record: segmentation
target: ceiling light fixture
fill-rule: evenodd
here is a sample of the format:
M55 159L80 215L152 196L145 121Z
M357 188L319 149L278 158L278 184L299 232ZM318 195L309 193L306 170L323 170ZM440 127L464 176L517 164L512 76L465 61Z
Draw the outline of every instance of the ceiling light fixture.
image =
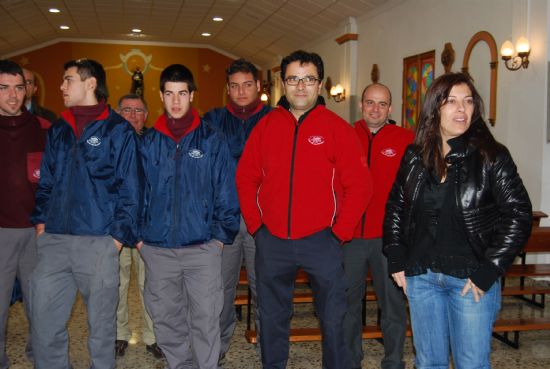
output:
M202 35L200 36L207 37L211 36L211 34L207 32L204 32L200 34Z
M141 33L142 31L141 29L137 28L133 28L131 31L135 33Z
M56 8L51 8L47 10L51 13L60 13L60 10Z
M216 16L211 19L216 22L220 22L223 21L223 18L218 16Z
M66 25L61 25L59 28L63 30L67 30L71 28L70 27Z

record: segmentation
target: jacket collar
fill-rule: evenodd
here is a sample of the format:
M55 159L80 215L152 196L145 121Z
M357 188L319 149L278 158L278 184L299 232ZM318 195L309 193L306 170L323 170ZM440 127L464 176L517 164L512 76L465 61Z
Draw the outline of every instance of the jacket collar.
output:
M153 128L163 134L169 137L176 142L179 142L173 135L169 129L167 124L166 113L165 113L160 116L155 123ZM190 128L187 134L197 128L200 122L200 118L198 112L192 107L193 121Z
M319 95L315 104L312 108L303 114L300 118L298 122L299 123L303 122L309 113L313 111L316 107L320 105L325 106L325 101L323 97ZM286 96L283 95L279 100L278 102L278 106L289 112L290 112L290 105L286 97ZM293 113L291 115L294 117Z
M69 108L61 113L61 117L72 127L74 133L76 134L77 131L76 126L76 120ZM95 118L95 121L99 121L104 120L109 116L109 106L107 105L104 110L99 116Z
M467 144L465 137L462 135L451 139L447 141L451 149L447 155L446 155L445 159L448 163L452 164L465 160L463 159L472 154L476 149L472 146Z

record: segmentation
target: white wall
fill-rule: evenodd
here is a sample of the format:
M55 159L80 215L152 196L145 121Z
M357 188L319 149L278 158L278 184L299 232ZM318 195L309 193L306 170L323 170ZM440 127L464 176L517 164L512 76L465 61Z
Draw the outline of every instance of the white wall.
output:
M380 67L380 81L389 86L393 93L393 119L401 122L403 58L436 49L436 77L445 71L440 61L441 52L446 42L451 42L456 53L453 71L460 71L465 49L471 37L479 31L484 30L492 34L496 41L498 50L506 39L516 40L521 35L527 35L531 43L530 65L528 69L512 72L505 69L503 61L499 59L497 89L497 106L496 125L492 130L497 139L509 147L530 194L534 209L540 209L550 214L550 148L546 141L546 103L548 47L549 0L407 0L390 2L391 6L374 14L366 14L357 18L357 50L356 91L350 91L350 77L355 71L350 71L349 54L345 45L338 45L333 39L349 31L348 22L321 39L303 47L319 53L325 61L325 75L343 84L348 95L358 94L371 80L370 75L372 66L375 62ZM485 99L488 108L489 63L490 59L489 49L482 43L477 43L470 60L470 72ZM349 121L351 109L356 109L347 97L345 102L337 104L329 100L327 106ZM543 184L548 195L543 195Z
M498 51L505 40L510 38L514 43L522 34L529 38L531 51L529 68L513 72L506 69L503 61L499 58L497 88L497 103L496 126L491 130L497 139L508 147L512 154L531 197L533 208L550 214L550 145L547 141L547 114L548 64L550 60L549 38L550 22L550 0L397 0L389 2L384 9L357 17L357 70L350 70L349 53L343 45L338 45L333 39L347 32L348 27L345 23L338 29L304 48L319 53L325 61L326 76L343 83L348 91L352 74L356 76L356 91L350 91L349 95L359 94L364 86L370 83L370 74L373 63L379 64L381 82L389 86L393 94L393 119L401 122L403 58L432 50L436 50L436 77L444 72L440 59L445 42L451 42L456 53L453 71L460 71L466 46L473 35L481 30L488 31L496 40ZM489 68L490 55L488 48L482 43L477 43L470 60L470 72L486 103L488 114ZM329 100L328 106L348 121L355 106L350 106L350 98L343 103L337 104ZM542 223L550 226L550 219Z

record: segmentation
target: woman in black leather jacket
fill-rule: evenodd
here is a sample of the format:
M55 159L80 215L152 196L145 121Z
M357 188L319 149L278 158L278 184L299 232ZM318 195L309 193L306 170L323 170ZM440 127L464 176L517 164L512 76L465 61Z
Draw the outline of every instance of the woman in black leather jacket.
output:
M490 368L490 343L493 324L500 308L500 279L530 236L532 217L531 203L508 150L494 139L482 118L483 103L470 78L463 73L450 73L437 78L428 90L422 109L414 145L410 146L404 156L387 204L384 225L384 250L388 258L389 270L394 280L406 293L409 303L416 356L416 368L448 368L451 350L456 369L467 368Z

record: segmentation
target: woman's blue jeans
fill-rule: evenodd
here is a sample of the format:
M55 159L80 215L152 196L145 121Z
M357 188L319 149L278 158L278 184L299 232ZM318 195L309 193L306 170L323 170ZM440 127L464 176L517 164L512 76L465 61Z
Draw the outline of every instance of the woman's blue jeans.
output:
M490 368L490 354L492 331L493 325L500 308L501 298L500 282L496 282L481 298L479 302L475 302L471 289L465 296L461 296L461 292L467 280L429 271L425 274L407 277L407 290L413 334L413 340L416 352L416 369L448 369L451 351L455 369L481 369Z

